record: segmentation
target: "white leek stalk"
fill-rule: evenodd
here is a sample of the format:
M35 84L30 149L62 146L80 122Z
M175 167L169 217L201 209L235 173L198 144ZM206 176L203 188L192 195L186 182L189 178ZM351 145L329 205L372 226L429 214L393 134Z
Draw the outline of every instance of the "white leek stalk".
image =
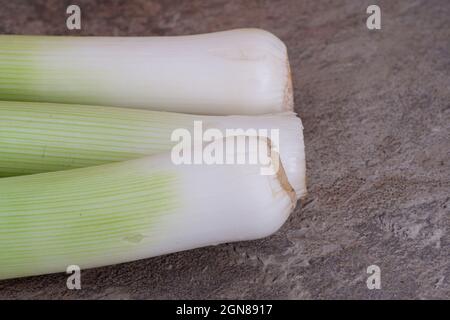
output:
M83 269L125 262L205 246L228 242L255 239L271 235L285 222L295 203L295 195L287 180L281 167L277 175L260 175L261 165L173 165L169 154L165 154L100 166L48 173L0 179L0 279L20 277L65 271L68 265L78 265ZM277 154L272 154L274 160Z
M218 115L237 114L260 114L284 111L292 111L293 103L291 78L286 47L283 42L269 32L256 29L239 29L202 35L168 37L74 37L52 36L24 36L6 35L0 36L0 100L34 101L122 106L177 112Z
M199 136L194 131L196 121L201 121L203 133L212 128L219 129L225 137L228 133L227 129L242 129L241 134L250 135L252 128L258 135L263 136L261 129L267 129L267 137L271 139L274 146L279 152L290 183L296 191L298 199L306 194L305 177L305 158L301 120L293 112L255 116L202 116L124 108L61 104L0 101L0 177L12 176L78 168L132 159L171 150L178 142L170 140L174 130L183 128L192 133L192 139L202 140L202 132ZM279 137L272 137L273 129L278 130Z

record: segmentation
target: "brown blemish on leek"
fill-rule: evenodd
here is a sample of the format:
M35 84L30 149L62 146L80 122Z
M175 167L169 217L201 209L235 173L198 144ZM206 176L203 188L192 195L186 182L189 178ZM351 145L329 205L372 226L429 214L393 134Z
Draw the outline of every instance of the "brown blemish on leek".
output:
M297 200L295 191L289 182L285 171L278 153L276 152L272 152L272 154L278 158L279 164L279 168L276 174L281 186L286 192L290 198L292 203L292 207L295 207Z
M287 58L286 60L287 76L286 84L284 92L283 106L282 106L285 111L294 111L294 102L293 89L292 74L290 66L289 59Z
M280 157L279 153L273 150L272 147L272 143L270 139L269 138L265 138L268 148L268 154L271 158L272 165L274 162L278 162L278 169L276 173L277 178L280 184L283 189L288 195L291 201L292 207L293 208L295 207L297 200L296 193L292 186L291 185L288 179Z

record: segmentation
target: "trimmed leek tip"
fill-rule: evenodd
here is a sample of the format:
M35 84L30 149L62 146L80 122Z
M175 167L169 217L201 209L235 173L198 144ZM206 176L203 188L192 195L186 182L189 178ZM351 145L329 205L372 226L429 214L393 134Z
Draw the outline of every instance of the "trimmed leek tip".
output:
M281 167L277 175L260 175L261 165L173 165L169 153L117 163L58 172L0 179L0 279L21 277L66 271L68 265L77 265L84 269L126 262L184 250L228 242L258 239L272 234L282 226L295 205L295 194Z
M286 47L281 40L269 32L257 29L238 29L229 31L198 35L169 37L74 37L52 36L0 36L0 100L31 101L130 107L166 111L215 115L244 114L252 115L288 111L293 111L293 98L291 77Z
M300 119L292 112L254 116L202 116L124 108L61 104L0 101L0 177L4 177L72 169L134 159L171 150L178 142L170 140L172 133L178 129L185 129L191 133L193 139L199 140L208 129L218 129L225 137L228 130L244 130L240 134L249 135L253 129L257 135L263 136L262 130L267 130L267 135L279 152L289 181L300 199L306 194L305 171L305 155L303 139L303 127ZM195 134L195 123L201 121L203 131L200 136Z

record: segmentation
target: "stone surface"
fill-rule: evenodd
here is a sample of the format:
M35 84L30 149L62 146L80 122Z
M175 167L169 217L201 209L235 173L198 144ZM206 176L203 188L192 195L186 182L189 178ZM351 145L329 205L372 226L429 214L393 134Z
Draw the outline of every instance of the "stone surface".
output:
M210 298L369 299L392 298L413 299L450 298L449 232L450 142L450 2L446 0L357 1L305 0L279 1L250 0L176 1L75 1L82 9L82 31L70 32L65 29L65 7L74 1L16 1L0 0L0 33L23 34L137 35L177 35L207 32L242 27L261 27L278 35L288 45L295 84L296 109L304 122L306 143L309 195L302 207L298 207L284 227L272 237L258 241L222 245L114 266L82 271L82 290L75 292L66 290L64 273L0 282L0 298L92 298L96 299L163 298ZM382 30L370 32L365 25L367 5L378 3L382 10ZM368 290L366 286L366 268L373 263L381 268L382 290Z

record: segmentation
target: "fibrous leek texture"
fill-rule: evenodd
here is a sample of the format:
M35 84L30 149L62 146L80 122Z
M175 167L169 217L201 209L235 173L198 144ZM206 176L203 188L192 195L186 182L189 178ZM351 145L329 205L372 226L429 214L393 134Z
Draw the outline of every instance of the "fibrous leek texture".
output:
M269 32L256 29L239 29L202 35L168 37L75 37L53 36L24 36L6 35L0 36L0 100L51 102L113 106L120 106L189 113L218 115L241 114L260 114L293 110L293 102L291 78L286 47L283 42Z
M262 130L267 130L267 136L280 154L286 173L299 198L306 194L305 178L305 158L301 120L293 113L289 112L257 116L202 116L123 108L60 104L0 101L0 177L39 173L85 167L138 158L171 150L178 142L170 140L173 131L181 128L189 131L193 140L202 142L203 134L209 129L218 129L225 136L230 130L243 129L243 133L235 130L236 134L250 135L253 128L253 134L263 135ZM200 121L202 125L202 132L196 134L194 127ZM273 135L276 129L279 136Z
M69 265L78 265L83 269L125 262L220 243L261 238L274 232L284 223L294 206L295 197L281 167L277 175L260 175L260 165L241 164L227 165L173 165L169 155L165 154L99 166L25 176L0 179L0 279L20 277L65 271Z

